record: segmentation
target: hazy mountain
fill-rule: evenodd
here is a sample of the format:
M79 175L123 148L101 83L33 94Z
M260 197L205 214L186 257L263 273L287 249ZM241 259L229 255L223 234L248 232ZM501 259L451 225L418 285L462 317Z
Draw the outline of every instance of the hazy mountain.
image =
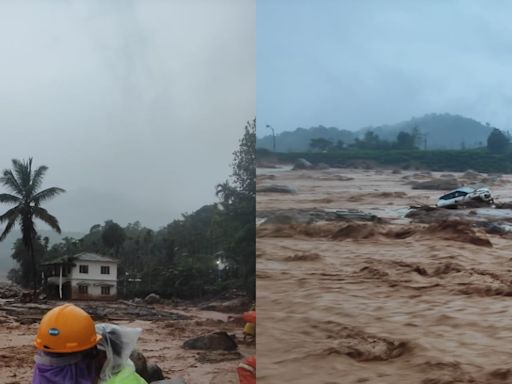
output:
M16 267L16 262L11 258L12 248L16 240L21 237L21 232L15 230L9 234L5 240L0 242L0 281L5 281L7 273L12 268ZM37 232L43 238L48 236L50 246L61 241L65 237L72 237L76 239L83 237L86 233L74 232L64 232L58 235L55 231L41 229Z
M400 131L410 131L416 126L422 134L426 134L426 143L428 149L459 149L463 147L468 148L485 146L487 138L493 127L486 125L467 117L445 113L446 114L430 114L417 118L415 117L410 120L391 125L385 125L377 127L367 127L362 129L357 132L360 137L367 131L370 130L378 134L381 139L385 139L393 142Z
M298 128L292 132L286 131L276 135L276 151L281 152L307 151L309 148L310 140L316 138L324 138L336 143L340 140L344 142L345 144L353 142L355 135L353 131L343 130L333 127L325 127L320 125L316 127L312 127L308 129L302 128ZM273 149L273 144L272 135L268 135L257 139L256 148L265 148L271 150Z
M414 117L409 120L400 122L395 124L361 128L355 131L341 130L334 127L327 128L322 126L307 129L299 128L291 132L283 132L276 136L276 150L281 152L308 151L310 140L314 138L323 138L328 139L335 143L341 139L345 144L350 143L357 137L362 137L366 131L372 130L382 138L393 142L400 131L410 131L416 127L426 138L427 149L450 149L471 148L486 145L486 140L493 127L487 124L483 124L470 118L445 113L447 114L428 114L421 117ZM257 148L272 149L272 136L268 135L257 139Z

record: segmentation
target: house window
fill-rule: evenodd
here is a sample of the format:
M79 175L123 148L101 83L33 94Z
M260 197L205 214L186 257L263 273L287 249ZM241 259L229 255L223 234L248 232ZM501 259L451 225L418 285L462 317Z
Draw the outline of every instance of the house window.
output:
M101 287L101 294L104 295L110 295L110 287Z
M110 274L110 267L108 266L101 266L101 274L108 274L106 275Z
M83 285L79 285L81 286L78 286L79 293L82 294L88 294L88 286Z
M88 265L80 265L79 268L79 273L89 274L88 273Z

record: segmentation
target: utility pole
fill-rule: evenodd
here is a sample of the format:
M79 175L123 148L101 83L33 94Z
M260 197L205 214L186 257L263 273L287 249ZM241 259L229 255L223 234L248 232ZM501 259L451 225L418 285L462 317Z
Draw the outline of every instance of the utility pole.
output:
M271 129L273 138L273 151L275 154L276 150L276 140L274 128L267 124L266 127L266 128Z

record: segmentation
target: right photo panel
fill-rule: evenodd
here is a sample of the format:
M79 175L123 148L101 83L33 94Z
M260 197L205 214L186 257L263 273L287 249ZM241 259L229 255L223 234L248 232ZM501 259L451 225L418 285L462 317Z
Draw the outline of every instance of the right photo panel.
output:
M511 3L472 1L353 1L257 0L256 251L258 326L257 355L257 383L366 383L389 384L512 383L512 155L510 130L512 126L512 53Z

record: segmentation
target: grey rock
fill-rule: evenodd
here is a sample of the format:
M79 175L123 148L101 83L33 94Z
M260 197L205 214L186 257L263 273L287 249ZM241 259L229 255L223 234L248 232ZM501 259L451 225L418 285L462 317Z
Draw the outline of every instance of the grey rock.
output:
M149 364L147 367L148 375L146 379L149 383L165 379L161 369L157 364Z
M238 346L230 335L223 331L219 331L207 335L201 336L194 338L188 340L183 343L183 348L187 349L200 350L222 350L229 351L236 350Z
M312 169L313 167L313 165L308 161L302 158L300 158L296 160L293 167L293 170L297 170Z
M136 372L138 374L147 381L148 375L149 377L147 361L145 357L140 351L136 350L134 350L130 355L130 359L134 363Z
M147 304L154 304L161 303L161 299L160 296L154 293L150 293L152 294L147 295L144 301Z

